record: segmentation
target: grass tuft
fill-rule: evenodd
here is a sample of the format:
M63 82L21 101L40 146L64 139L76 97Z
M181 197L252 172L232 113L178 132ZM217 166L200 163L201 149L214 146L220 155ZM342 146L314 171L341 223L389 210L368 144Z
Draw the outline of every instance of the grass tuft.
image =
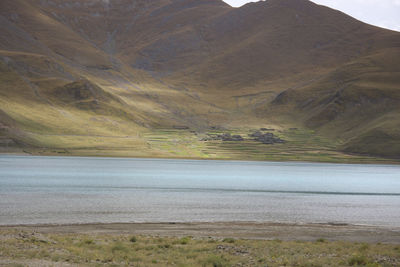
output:
M202 266L205 267L211 266L214 267L221 267L230 266L229 261L224 258L221 256L214 255L210 255L209 257L202 262Z
M87 245L91 245L95 244L94 240L88 239L87 239L83 241L83 244Z
M233 238L225 238L224 237L223 242L228 243L235 243L235 239Z
M349 259L348 264L351 266L363 266L367 265L368 261L366 257L361 255L355 255L353 256Z
M111 249L112 253L121 252L127 252L128 250L129 249L122 244L123 243L117 242L116 244L111 247Z
M189 243L191 239L191 237L185 237L181 238L179 242L181 245L185 245Z

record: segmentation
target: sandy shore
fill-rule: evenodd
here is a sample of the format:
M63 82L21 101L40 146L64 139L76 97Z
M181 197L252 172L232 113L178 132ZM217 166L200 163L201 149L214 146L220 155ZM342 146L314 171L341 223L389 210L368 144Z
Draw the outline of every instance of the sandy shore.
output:
M292 224L270 223L232 222L226 222L222 223L127 223L93 224L55 225L4 226L0 226L0 230L8 230L29 231L46 234L68 233L85 234L127 234L157 236L166 236L177 237L184 236L221 238L230 237L244 239L254 239L269 240L278 239L286 241L291 241L295 240L304 241L314 241L320 238L332 241L344 241L374 243L385 243L400 244L400 227L378 227L372 226L350 225L316 224Z

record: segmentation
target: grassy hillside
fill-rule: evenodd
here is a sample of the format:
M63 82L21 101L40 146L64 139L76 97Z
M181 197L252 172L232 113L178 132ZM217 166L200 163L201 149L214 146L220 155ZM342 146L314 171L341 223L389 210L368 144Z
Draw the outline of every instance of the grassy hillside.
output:
M400 34L364 24L340 12L303 0L271 0L248 4L240 8L233 8L219 0L96 1L26 0L3 0L0 5L0 151L52 154L177 157L235 159L373 162L385 158L395 160L400 157L399 110L400 92L399 84ZM248 136L263 127L285 140L284 144L264 145ZM210 134L240 134L245 141L205 140Z

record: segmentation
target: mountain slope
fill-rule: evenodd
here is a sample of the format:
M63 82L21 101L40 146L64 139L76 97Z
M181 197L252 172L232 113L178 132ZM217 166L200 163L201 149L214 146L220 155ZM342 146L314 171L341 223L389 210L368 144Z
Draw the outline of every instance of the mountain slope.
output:
M381 50L375 54L369 55L350 62L333 71L316 82L300 88L286 90L276 97L268 109L278 116L284 114L298 114L293 116L310 128L317 129L326 136L343 139L344 144L341 148L346 151L367 154L371 154L390 157L399 157L398 137L400 106L400 75L397 60L400 56L400 51L396 47L391 49ZM260 109L261 114L266 110Z
M115 151L130 151L121 155L199 157L232 154L233 145L223 145L216 142L202 142L200 136L217 128L226 131L246 132L268 125L278 130L283 137L294 138L288 129L295 128L314 131L314 135L329 140L322 146L328 151L339 151L392 158L400 157L399 143L400 85L398 64L400 57L400 34L365 24L337 11L313 3L307 0L270 0L247 4L240 8L233 8L219 0L69 0L2 0L0 6L0 133L3 137L0 143L19 147L47 151L75 151L79 154L90 154L88 150L111 154ZM268 146L252 148L253 143L245 144L260 155L269 150ZM159 137L159 129L181 129L176 132L162 132L167 136ZM300 141L292 140L283 150L295 147Z

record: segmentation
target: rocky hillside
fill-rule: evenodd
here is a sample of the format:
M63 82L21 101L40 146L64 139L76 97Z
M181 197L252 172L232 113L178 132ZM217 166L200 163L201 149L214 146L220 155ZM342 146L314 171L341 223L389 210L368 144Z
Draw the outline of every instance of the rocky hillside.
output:
M212 148L202 148L200 154L196 154L190 144L204 139L200 135L219 130L221 135L268 127L280 131L282 139L293 128L311 132L330 141L329 151L336 151L344 157L349 153L400 159L400 33L367 25L342 13L306 0L270 0L247 4L239 8L233 8L219 0L1 0L0 5L0 144L4 152L18 148L35 153L39 151L74 151L78 154L92 154L87 151L101 151L101 155L112 155L112 151L131 151L126 155L149 156L172 156L170 149L153 143L160 129L179 129L178 133L161 137L166 142L179 142L179 157L213 155ZM182 141L182 131L200 137L190 142ZM288 140L282 146L296 147L297 142ZM214 139L215 154L222 149ZM232 148L226 147L222 150L229 154ZM267 144L260 152L268 150Z

